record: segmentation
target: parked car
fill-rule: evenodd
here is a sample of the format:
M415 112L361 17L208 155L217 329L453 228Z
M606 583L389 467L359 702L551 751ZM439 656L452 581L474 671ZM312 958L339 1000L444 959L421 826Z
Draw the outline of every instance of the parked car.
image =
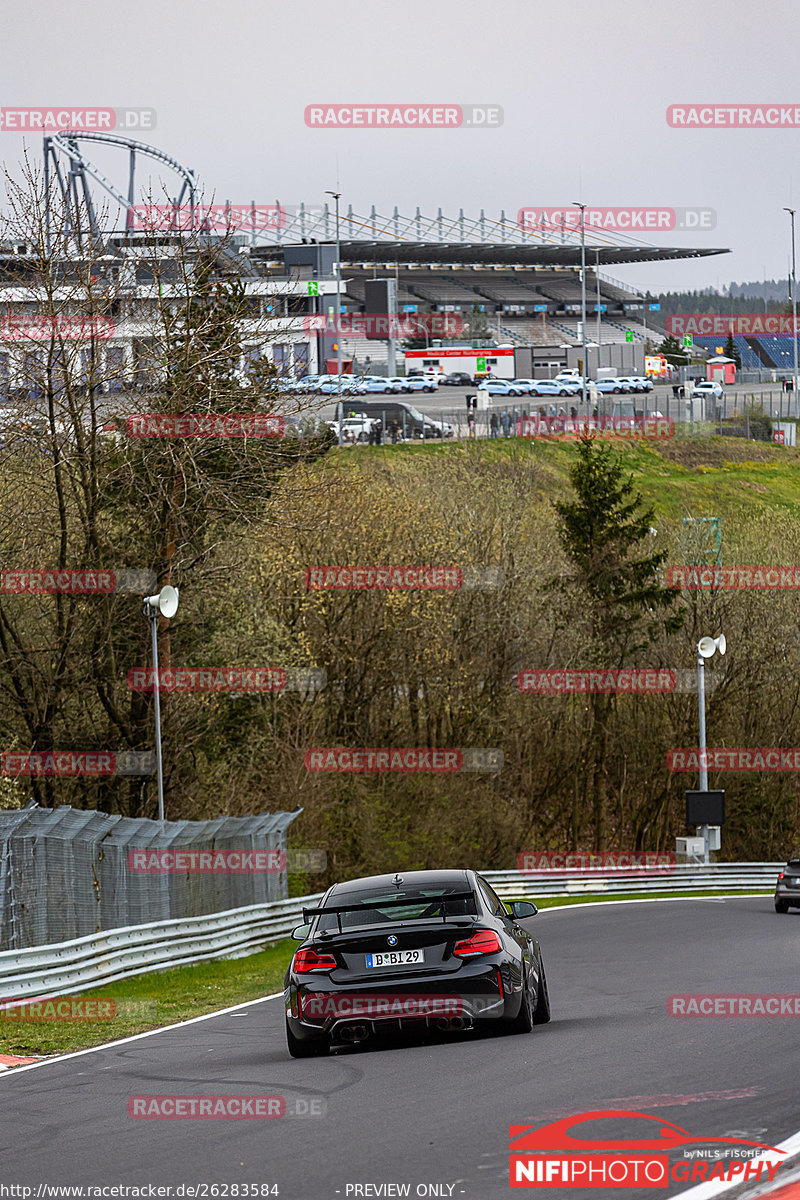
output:
M620 377L606 376L602 379L598 379L595 383L597 390L605 394L611 392L614 394L627 394L632 391L639 390ZM602 388L601 385L611 385Z
M364 393L372 393L395 394L401 391L402 387L387 377L371 375L363 375L355 378L355 382L359 385L363 385Z
M478 386L478 390L484 391L491 395L503 395L518 396L523 394L520 388L514 386L512 382L505 380L484 379Z
M533 380L526 381L532 386L529 389L529 394L536 396L558 396L563 397L575 395L578 390L573 384L565 381L547 380Z
M653 380L649 377L635 376L625 377L633 382L640 385L644 391L649 392L653 391L654 385Z
M346 443L359 442L366 443L369 439L369 435L375 423L375 419L362 414L346 417L341 423L341 429L342 441ZM332 421L328 424L338 439L340 434L340 422Z
M407 377L408 392L425 392L432 393L438 389L438 383L434 377L426 375Z
M716 381L702 381L694 384L690 395L702 396L705 395L712 395L718 398L722 397L723 393L723 387Z
M450 386L465 386L469 387L473 386L473 380L472 376L465 372L451 372L440 381L443 385Z
M408 393L411 389L407 377L388 377L387 382L394 385L394 389L395 393Z
M591 380L587 381L587 388L594 388L598 394L620 394L627 391L616 378L607 378L599 380Z

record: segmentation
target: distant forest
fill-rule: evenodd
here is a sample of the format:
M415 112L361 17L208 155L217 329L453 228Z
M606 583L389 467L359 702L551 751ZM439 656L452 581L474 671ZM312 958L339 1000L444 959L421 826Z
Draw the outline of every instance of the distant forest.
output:
M730 313L755 311L786 312L791 310L789 279L732 283L726 290L707 289L699 291L675 292L665 292L659 298L662 313L685 312L715 312Z

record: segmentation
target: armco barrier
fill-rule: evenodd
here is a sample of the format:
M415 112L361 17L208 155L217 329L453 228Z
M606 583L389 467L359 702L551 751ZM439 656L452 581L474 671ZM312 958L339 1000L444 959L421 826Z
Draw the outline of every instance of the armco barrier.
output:
M674 869L655 871L640 870L616 871L597 870L589 871L551 871L535 873L516 870L481 872L500 897L529 898L591 894L618 894L740 890L760 892L772 891L778 874L786 863L715 863L709 864L677 864Z
M70 941L18 951L0 952L0 1000L71 994L136 975L219 958L239 956L286 937L302 919L302 906L319 899L323 893L311 896L237 909L185 920L170 920L107 931Z
M302 908L320 899L323 893L247 907L181 920L168 920L107 931L51 945L0 952L0 1000L29 999L75 993L139 974L215 959L243 955L287 936L302 919ZM770 893L783 863L720 863L709 865L682 865L669 872L636 871L625 874L552 872L536 875L518 871L491 871L481 872L501 897L531 897L632 893L741 890Z

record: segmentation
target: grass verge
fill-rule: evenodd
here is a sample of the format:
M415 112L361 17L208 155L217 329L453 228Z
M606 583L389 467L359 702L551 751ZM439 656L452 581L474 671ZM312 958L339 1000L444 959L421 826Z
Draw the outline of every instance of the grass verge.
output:
M138 976L87 991L86 997L111 999L119 1012L112 1019L92 1020L14 1020L0 1013L0 1054L38 1057L81 1049L184 1020L282 990L284 974L297 943L286 939L276 945L246 957L214 961Z

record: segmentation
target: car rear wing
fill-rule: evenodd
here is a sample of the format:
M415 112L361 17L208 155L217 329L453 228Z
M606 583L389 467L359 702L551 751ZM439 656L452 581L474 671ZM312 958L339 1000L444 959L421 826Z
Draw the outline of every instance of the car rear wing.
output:
M343 933L340 914L348 912L362 912L368 908L405 907L415 903L433 903L437 901L450 901L475 900L475 895L472 890L421 896L418 898L407 896L387 900L377 899L356 904L330 904L324 907L307 908L303 907L302 913L304 922L309 923L318 916L324 914L336 914L339 933ZM452 914L446 914L446 904L443 906L442 919L445 923Z

